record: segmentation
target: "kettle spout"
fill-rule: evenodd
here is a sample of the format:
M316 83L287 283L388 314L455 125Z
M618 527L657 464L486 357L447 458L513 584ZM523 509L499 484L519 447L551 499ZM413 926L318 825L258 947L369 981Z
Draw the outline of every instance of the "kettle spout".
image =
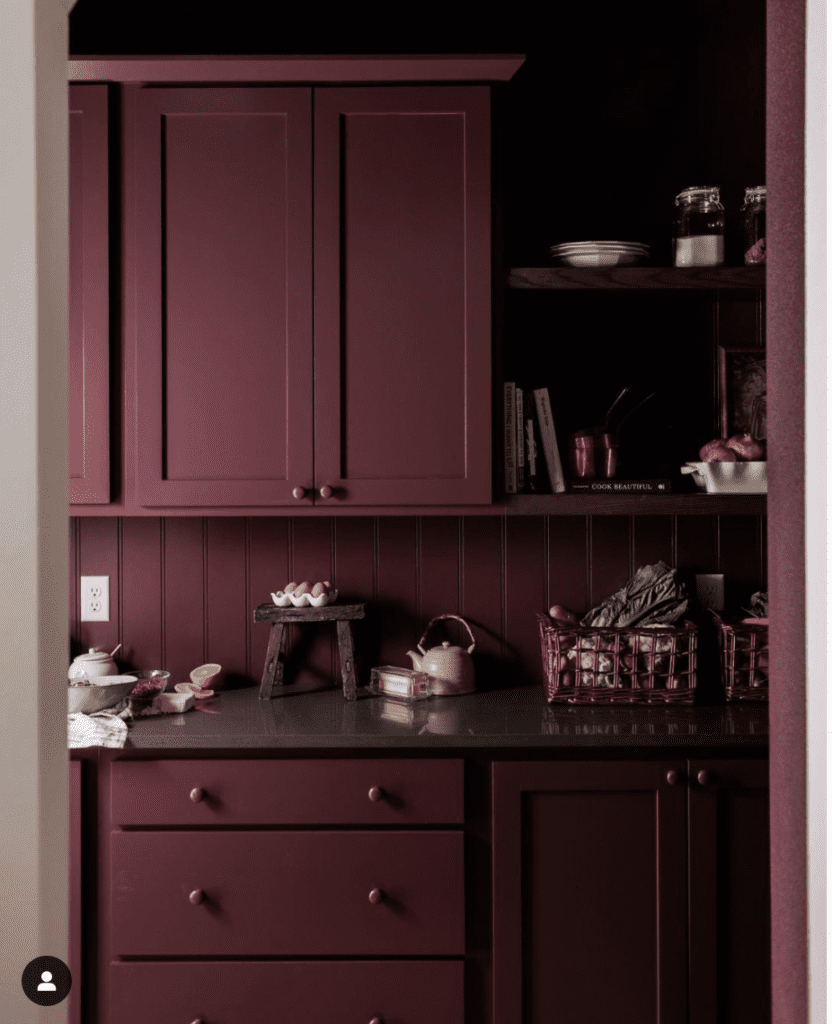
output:
M413 669L416 671L421 671L422 665L422 656L411 650L407 652L407 656L411 658L413 665Z

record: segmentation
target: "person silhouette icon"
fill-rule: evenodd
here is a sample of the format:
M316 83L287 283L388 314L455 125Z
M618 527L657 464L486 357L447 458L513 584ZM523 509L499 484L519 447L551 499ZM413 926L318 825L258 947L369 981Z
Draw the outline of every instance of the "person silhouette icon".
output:
M49 971L43 971L41 975L42 982L37 987L37 991L47 991L51 992L56 991L56 985L52 983L52 973Z

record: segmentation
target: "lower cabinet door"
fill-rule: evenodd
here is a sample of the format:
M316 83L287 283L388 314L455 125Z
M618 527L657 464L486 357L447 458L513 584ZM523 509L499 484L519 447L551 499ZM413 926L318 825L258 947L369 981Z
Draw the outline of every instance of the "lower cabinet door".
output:
M498 763L493 766L493 801L494 1023L503 1024L686 1024L687 932L686 768L685 762L611 762Z
M461 961L425 962L294 962L275 963L253 962L124 963L111 966L111 995L109 1020L116 1024L197 1024L277 1024L285 1021L306 1024L370 1024L373 1020L389 1024L463 1024L463 965Z
M112 952L114 956L454 956L465 954L463 838L462 831L400 832L310 831L256 832L115 832L112 837Z

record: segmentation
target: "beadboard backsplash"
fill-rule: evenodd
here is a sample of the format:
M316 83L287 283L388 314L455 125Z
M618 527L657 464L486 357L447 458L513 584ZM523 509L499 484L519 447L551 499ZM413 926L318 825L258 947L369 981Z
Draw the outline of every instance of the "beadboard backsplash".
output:
M190 669L208 661L223 664L229 686L259 683L265 659L268 625L253 623L253 609L288 582L331 580L343 598L368 601L366 620L355 624L356 658L360 684L366 683L371 665L411 665L405 653L416 646L430 618L445 611L465 616L475 633L479 686L541 680L539 636L535 613L557 602L582 613L626 582L638 566L660 560L677 566L691 585L694 572L725 574L727 600L746 600L752 591L766 588L765 516L586 516L263 518L70 518L70 629L72 657L91 646L110 649L123 644L116 657L121 668L167 668L175 681L187 679ZM309 684L340 679L332 624L313 624L292 630L287 647L286 680ZM110 575L110 622L80 623L80 575ZM430 645L459 633L438 630L428 638Z

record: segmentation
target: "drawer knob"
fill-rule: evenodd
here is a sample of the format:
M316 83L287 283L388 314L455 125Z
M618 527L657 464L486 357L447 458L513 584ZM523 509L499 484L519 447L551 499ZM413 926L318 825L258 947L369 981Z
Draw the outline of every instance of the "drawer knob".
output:
M666 779L667 783L671 785L675 785L679 780L679 773L675 770L671 770L667 772Z
M324 485L319 489L319 493L320 497L324 499L328 499L332 497L333 493L333 489L328 485Z
M203 1021L200 1019L196 1019L191 1023L194 1024L203 1024Z
M370 891L369 896L369 902L374 905L379 904L383 900L384 896L382 890L378 888L375 888Z
M190 893L189 898L189 902L193 905L197 905L203 902L205 897L204 892L200 889L196 889Z
M373 1017L369 1023L370 1024L383 1024L383 1022L382 1018L378 1017Z
M205 797L205 791L200 787L196 787L191 790L189 795L192 802L197 803L203 801Z
M710 776L706 770L700 770L697 775L697 780L702 786L707 785L710 781Z
M383 795L382 789L378 786L374 786L369 789L368 796L371 802L377 802L381 800Z
M306 493L305 488L298 486L293 489L292 494L295 499L299 500L305 497Z

